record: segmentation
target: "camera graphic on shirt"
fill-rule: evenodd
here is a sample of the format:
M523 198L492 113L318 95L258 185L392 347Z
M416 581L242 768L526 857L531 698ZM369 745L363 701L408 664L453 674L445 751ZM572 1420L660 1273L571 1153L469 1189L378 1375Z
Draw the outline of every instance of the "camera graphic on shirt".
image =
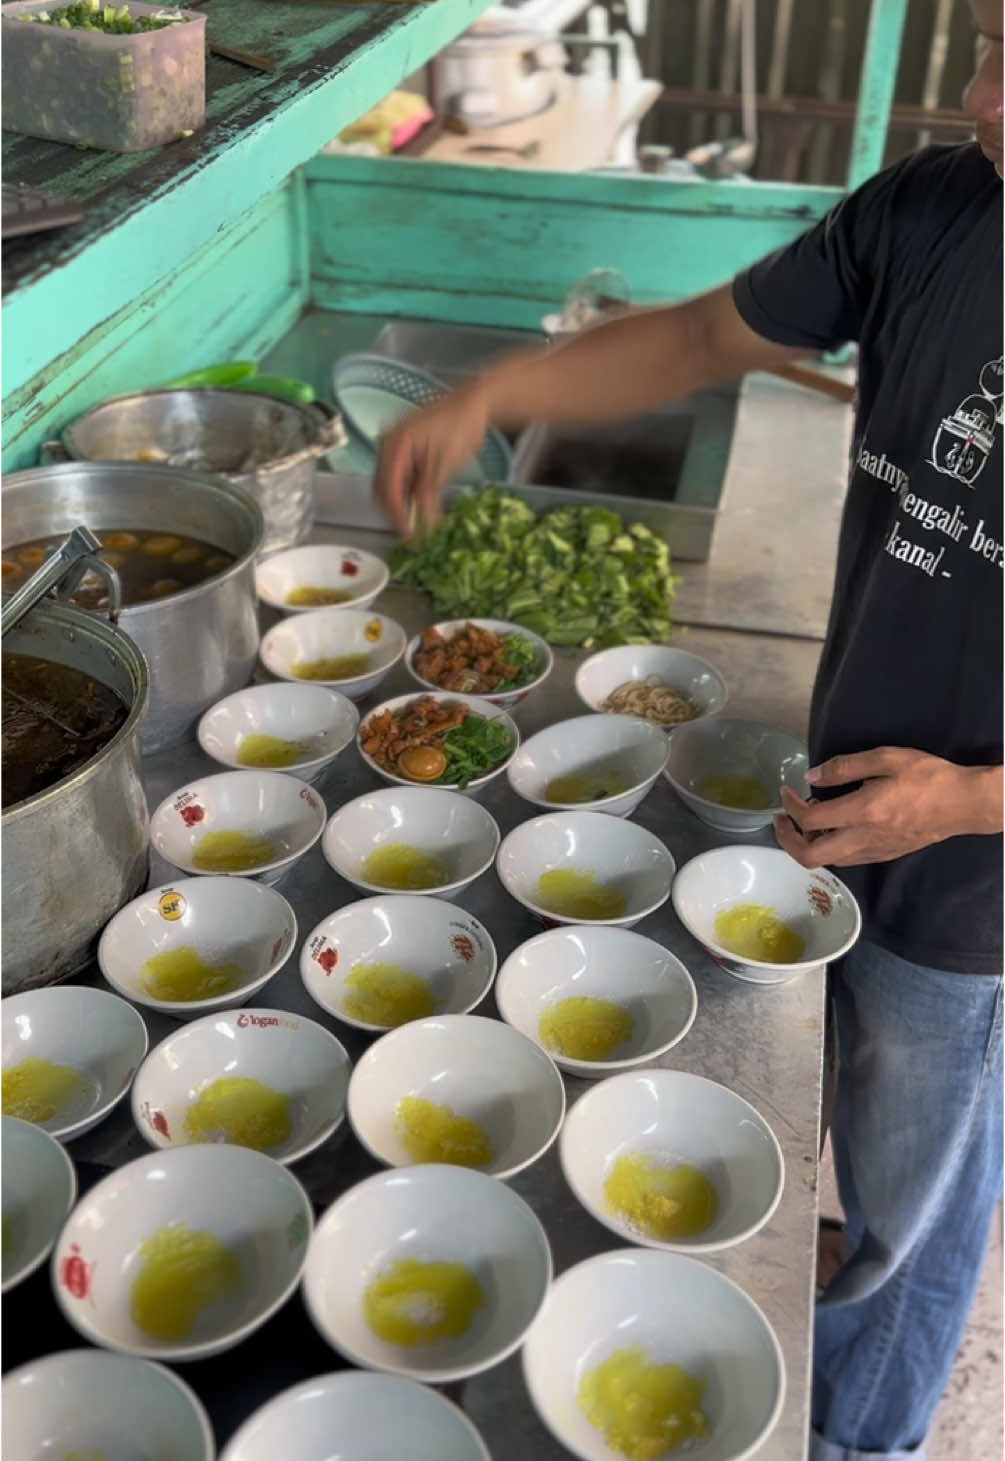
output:
M985 465L994 445L996 428L1002 421L1003 395L1003 357L982 366L978 382L979 391L967 396L950 416L943 418L934 436L929 461L938 471L955 479L972 488Z

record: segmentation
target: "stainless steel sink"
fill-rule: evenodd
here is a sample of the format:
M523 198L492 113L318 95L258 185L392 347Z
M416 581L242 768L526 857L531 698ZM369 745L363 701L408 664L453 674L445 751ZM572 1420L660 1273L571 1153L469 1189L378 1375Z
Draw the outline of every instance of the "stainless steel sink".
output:
M374 353L410 363L428 371L448 384L454 384L484 368L506 354L545 341L540 333L489 327L401 319L390 322L379 333L372 347Z

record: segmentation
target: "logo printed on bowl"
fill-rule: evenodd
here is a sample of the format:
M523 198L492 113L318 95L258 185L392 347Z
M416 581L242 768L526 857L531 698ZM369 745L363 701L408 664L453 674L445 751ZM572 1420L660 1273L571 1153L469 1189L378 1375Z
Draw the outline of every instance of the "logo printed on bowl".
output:
M181 817L186 826L190 827L197 824L203 820L205 816L205 812L204 808L198 805L186 805L179 809Z
M164 1112L160 1110L155 1110L150 1107L149 1102L144 1102L141 1111L145 1119L152 1128L166 1139L171 1141L171 1134L167 1118Z
M299 1028L299 1022L294 1020L279 1016L259 1016L252 1014L242 1013L236 1017L236 1024L238 1028L254 1027L261 1028L281 1027L295 1030Z
M332 973L339 960L338 950L322 936L317 936L310 943L310 952L313 959L324 971L328 976Z
M371 643L376 643L382 638L382 626L379 619L372 619L366 626L364 630L364 638Z
M73 1297L82 1300L91 1297L91 1278L96 1265L85 1261L77 1244L73 1242L68 1256L61 1260L59 1267L59 1281Z
M174 890L164 890L158 902L158 912L162 919L171 922L176 921L182 917L187 905L185 898Z
M285 939L288 935L288 931L276 939L272 947L270 955L270 963L275 961L283 945Z
M834 908L834 900L830 891L821 883L813 882L808 889L807 895L813 910L825 917L831 916Z
M359 572L359 567L360 561L358 555L352 552L347 552L343 558L341 565L341 571L345 576L352 577L356 576Z
M469 963L473 960L476 950L474 940L468 935L455 935L450 940L451 946L454 951L465 963Z
M300 790L299 796L313 809L316 810L318 805L317 801L310 789L305 787Z

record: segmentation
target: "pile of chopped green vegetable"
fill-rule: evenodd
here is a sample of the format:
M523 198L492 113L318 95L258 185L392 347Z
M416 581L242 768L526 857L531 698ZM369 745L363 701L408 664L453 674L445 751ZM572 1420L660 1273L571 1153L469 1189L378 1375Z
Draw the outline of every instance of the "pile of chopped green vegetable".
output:
M108 34L135 34L155 31L181 22L188 18L176 12L160 11L152 15L132 16L127 4L119 6L104 4L99 0L76 0L72 4L51 12L44 10L22 13L19 19L66 29L77 29Z
M619 514L600 507L559 507L538 515L526 502L502 489L489 488L462 496L448 509L441 524L421 541L400 544L393 550L390 562L395 581L426 590L443 617L496 617L520 624L555 644L598 648L625 643L665 642L669 632L669 603L673 585L668 546L642 524L625 525Z
M439 783L464 789L473 781L485 775L509 756L513 748L511 737L506 728L496 720L473 714L444 735L441 744L447 760L446 769L438 779Z

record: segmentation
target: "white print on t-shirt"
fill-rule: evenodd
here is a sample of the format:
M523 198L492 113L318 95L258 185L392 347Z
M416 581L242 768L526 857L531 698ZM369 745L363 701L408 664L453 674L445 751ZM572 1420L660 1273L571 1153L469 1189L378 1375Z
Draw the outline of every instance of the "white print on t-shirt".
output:
M1003 357L982 366L978 382L979 392L968 395L950 416L943 418L934 436L929 461L939 472L955 478L971 488L983 469L993 447L996 427L1002 420L1003 382Z

